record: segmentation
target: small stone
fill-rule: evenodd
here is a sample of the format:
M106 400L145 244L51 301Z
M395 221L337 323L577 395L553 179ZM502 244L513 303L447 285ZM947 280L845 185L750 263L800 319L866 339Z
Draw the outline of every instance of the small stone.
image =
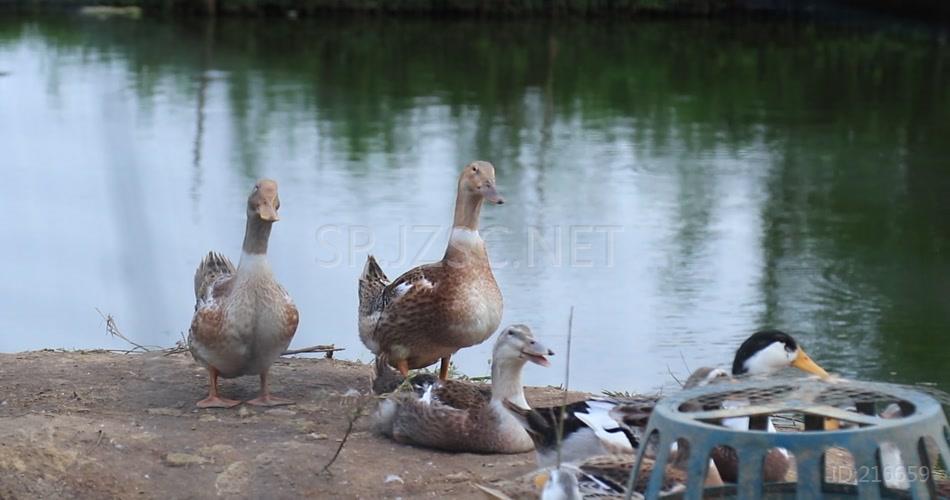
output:
M360 396L360 392L356 389L350 388L344 394L343 392L343 397L356 397Z
M245 406L241 406L237 413L239 417L244 418L246 418L252 415L251 411Z
M272 409L265 411L265 414L277 417L291 417L297 414L295 411L283 408L275 408L277 409Z
M397 483L404 484L405 482L400 476L392 474L386 476L384 480L384 484Z
M173 452L167 454L165 458L166 464L173 467L180 467L192 465L198 465L212 462L209 459L196 455L185 453Z
M319 433L311 433L307 435L310 439L317 440L327 440L328 438L327 434Z
M308 419L296 418L291 421L292 425L296 428L298 432L306 434L311 433L316 431L318 427L316 423Z
M145 411L150 415L169 416L177 417L182 415L182 411L172 408L149 408Z
M242 461L238 461L230 464L225 470L218 474L215 481L215 485L218 496L225 496L246 494L245 489L251 475L251 470L247 463Z
M198 419L201 422L215 422L220 420L215 416L214 415L205 413L206 414L201 414Z
M443 477L445 480L451 482L461 482L469 480L469 474L466 472L459 472L457 473L449 474Z

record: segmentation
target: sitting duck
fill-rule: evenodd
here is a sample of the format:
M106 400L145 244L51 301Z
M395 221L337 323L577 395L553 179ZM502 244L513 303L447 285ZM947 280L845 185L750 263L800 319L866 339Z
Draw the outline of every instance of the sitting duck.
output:
M443 381L414 377L411 381L418 390L394 393L382 401L374 417L375 428L382 434L402 443L457 452L496 453L521 453L533 449L532 440L514 417L503 407L502 402L507 401L521 408L528 408L522 382L522 369L527 362L548 366L547 356L554 355L552 351L536 340L526 325L514 325L504 329L498 336L493 349L491 387L490 393L486 394L479 385L460 381Z
M550 467L559 462L578 463L592 456L612 454L632 454L638 448L642 433L659 396L628 396L623 398L605 397L593 397L566 405L530 409L506 402L505 407L515 415L533 439L539 466ZM557 436L560 431L563 437Z
M732 365L731 374L720 368L702 367L693 372L684 385L684 389L728 381L737 377L767 375L772 374L789 367L793 367L827 380L829 374L809 357L801 346L790 334L777 330L764 330L755 333L745 340L736 351ZM763 464L763 477L766 482L784 481L791 465L788 451L775 447L766 454ZM723 480L727 482L736 482L738 478L738 456L733 448L720 446L713 449L711 455ZM723 419L722 425L738 430L749 430L751 420L747 417ZM767 419L765 431L777 432L771 419ZM736 407L745 403L736 401Z
M659 397L646 395L621 397L593 397L561 407L522 409L514 405L505 405L525 427L534 440L539 466L551 467L559 457L561 462L580 463L592 456L611 454L632 454L638 447L650 415ZM741 344L735 355L732 371L735 376L769 374L791 366L827 379L828 374L812 360L790 335L776 330L766 330L755 333ZM714 466L709 467L711 472L721 476L723 481L736 481L738 459L729 448L717 447L713 453ZM764 470L768 482L786 475L789 465L788 455L777 449L767 454ZM690 377L685 388L732 379L727 372L717 368L700 368ZM724 425L740 429L743 423L748 430L749 419L736 418L724 420ZM559 439L557 435L560 428L564 435ZM562 413L564 417L563 425L559 424Z
M195 274L196 305L188 339L189 349L195 360L209 371L209 395L196 404L201 408L228 408L238 405L240 401L220 397L218 385L218 377L232 378L245 375L260 375L260 394L246 403L261 406L273 406L293 403L271 395L268 388L268 369L288 346L296 331L299 319L298 311L287 292L275 279L266 258L269 236L280 205L276 181L264 179L257 182L247 201L247 221L241 259L237 268L223 255L211 251L202 261Z
M359 333L361 341L383 362L397 369L405 378L410 369L422 368L441 360L439 379L446 380L451 355L462 348L478 344L486 340L499 327L503 307L502 296L492 273L485 244L478 232L479 216L483 201L502 205L503 199L495 189L495 170L492 164L484 161L476 161L466 166L459 177L453 226L445 254L441 261L416 267L394 280L389 280L373 256L369 256L359 281Z

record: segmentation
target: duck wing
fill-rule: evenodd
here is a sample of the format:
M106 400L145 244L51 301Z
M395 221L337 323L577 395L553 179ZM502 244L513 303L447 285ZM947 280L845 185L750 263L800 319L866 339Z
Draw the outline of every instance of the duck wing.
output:
M577 417L577 413L588 410L587 401L582 401L565 405L562 412L562 406L534 408L525 409L508 401L504 401L504 405L519 421L531 437L536 449L540 454L556 450L559 441L558 433L563 414L563 435L565 439L572 434L588 426Z
M501 426L499 415L488 406L472 409L453 408L432 397L431 389L421 398L413 392L405 392L394 394L381 403L375 419L375 426L377 430L399 442L443 450L488 453L509 453L527 451L522 449L512 449L512 444L507 437L497 431Z
M189 332L188 340L189 348L194 358L203 364L208 364L208 353L207 348L220 342L223 338L223 327L225 319L224 311L220 299L228 294L232 287L235 268L228 258L216 252L209 252L197 268L194 280L196 299L195 310Z
M224 294L230 287L225 285L236 272L236 268L226 256L212 251L207 254L197 268L194 279L195 294L197 303L196 308L202 304Z
M393 302L405 296L431 290L434 286L434 276L440 264L428 264L411 269L390 283L373 256L369 256L359 282L360 315L365 317L382 313Z

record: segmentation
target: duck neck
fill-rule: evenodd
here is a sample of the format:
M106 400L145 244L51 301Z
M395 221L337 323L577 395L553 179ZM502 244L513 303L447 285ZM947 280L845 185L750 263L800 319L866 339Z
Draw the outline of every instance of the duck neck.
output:
M529 408L529 407L524 395L524 389L522 379L522 371L525 361L521 359L504 359L500 360L495 360L492 364L492 401L501 402L507 400L523 408Z
M245 236L242 248L243 251L241 263L245 263L252 260L256 261L265 260L268 246L268 242L273 223L261 220L256 214L249 214L247 221Z
M453 225L454 228L462 228L477 232L478 231L479 219L483 198L479 195L470 193L460 186L457 195Z
M474 194L467 193L460 187L457 197L453 225L446 251L445 258L463 264L470 262L472 256L476 261L487 260L487 254L485 250L484 243L478 231L480 210L482 205L482 197Z

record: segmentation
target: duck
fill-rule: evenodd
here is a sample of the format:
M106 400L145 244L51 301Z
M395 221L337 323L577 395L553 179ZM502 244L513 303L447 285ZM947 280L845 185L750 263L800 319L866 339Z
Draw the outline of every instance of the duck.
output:
M642 435L659 395L628 395L623 397L594 396L564 406L524 409L511 405L506 406L519 420L534 439L539 467L549 467L557 461L572 463L578 463L592 456L611 454L632 454L638 449ZM738 348L733 360L732 375L720 368L700 368L689 377L687 388L731 379L739 376L767 374L792 366L824 378L830 375L814 362L794 338L780 330L764 330L752 334ZM738 458L714 455L715 468L726 466L727 471L717 471L724 481L734 481ZM782 461L767 455L767 473L784 476L789 466L787 454ZM748 429L749 418L724 419L724 425ZM719 455L730 452L730 448L720 447L715 449ZM563 427L558 423L564 415ZM558 440L558 432L562 432L562 438ZM778 453L784 450L773 450Z
M277 221L280 202L277 182L261 178L254 186L248 198L246 207L247 219L241 257L236 268L225 255L212 251L205 256L198 267L194 279L196 305L188 336L188 345L193 358L209 372L209 391L207 397L197 402L198 408L231 408L242 402L220 396L218 378L231 378L257 374L260 378L260 393L247 404L262 406L292 405L292 401L272 395L269 391L268 374L272 364L288 346L297 330L299 313L289 294L276 280L267 259L268 243L273 224Z
M725 382L746 376L764 376L772 374L789 367L793 367L826 380L831 376L823 368L813 361L796 339L781 330L768 329L755 332L743 342L735 352L730 373L721 368L707 367L699 368L690 375L682 388L687 389ZM773 448L767 452L763 464L763 477L766 482L784 481L791 465L788 452L780 448ZM723 481L735 483L738 479L738 456L733 448L720 446L713 449L711 456ZM748 417L722 419L722 425L737 430L749 431L750 421ZM766 419L766 432L777 432L771 419ZM740 406L746 403L739 401L734 404Z
M624 397L596 396L562 406L527 408L514 404L505 403L505 407L515 416L532 438L534 442L538 466L549 467L561 462L578 463L591 456L614 454L633 454L638 447L651 412L660 395L629 395Z
M489 486L476 484L475 486L490 498L510 500L516 499L539 498L543 500L578 500L591 498L604 499L617 499L626 498L628 480L636 461L635 455L595 455L577 463L565 463L540 469L512 480L499 482ZM685 490L687 474L681 464L668 464L665 469L660 495L674 494ZM656 462L651 458L644 457L641 466L641 471L630 495L634 500L642 497ZM723 484L714 469L710 469L704 484L709 487L719 486Z
M459 175L453 225L445 253L441 261L415 267L390 282L374 257L369 255L359 280L358 328L361 341L373 353L406 377L410 369L424 368L440 360L439 379L446 380L451 356L460 349L479 344L489 338L499 326L503 310L503 297L492 272L485 243L479 233L479 217L483 203L504 204L504 199L497 191L494 165L486 161L474 161L466 166Z
M493 348L491 371L491 390L487 395L478 384L455 380L443 381L437 379L412 391L394 392L382 401L373 417L376 431L401 443L449 451L505 454L526 452L533 449L532 440L518 422L502 405L502 401L509 401L523 408L529 407L524 395L522 380L523 367L529 362L543 366L549 366L548 358L555 353L535 339L529 326L517 324L503 329L498 335Z

